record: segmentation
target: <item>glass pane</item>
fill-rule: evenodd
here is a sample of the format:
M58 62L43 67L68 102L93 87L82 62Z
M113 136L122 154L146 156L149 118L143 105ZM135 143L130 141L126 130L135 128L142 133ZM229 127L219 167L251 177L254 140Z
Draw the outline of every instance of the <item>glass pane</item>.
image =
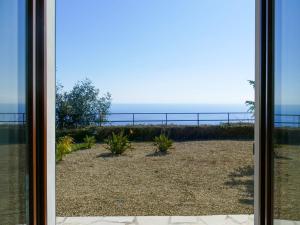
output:
M26 117L26 0L0 0L0 84L0 214L1 224L9 225L22 224L28 224L28 196L29 192L28 183L28 153L27 134L28 136Z
M300 17L300 0L275 0L275 75L275 82L274 131L274 152L273 156L274 162L274 217L279 224L286 224L286 220L300 220L300 135L300 66L300 29L299 25Z
M233 214L252 214L254 198L253 163L254 82L248 82L254 78L255 0L123 0L119 1L101 0L72 0L57 0L56 35L57 68L56 119L56 160L56 211L58 217L81 216L187 216ZM89 144L95 138L96 145ZM129 141L134 150L127 147Z

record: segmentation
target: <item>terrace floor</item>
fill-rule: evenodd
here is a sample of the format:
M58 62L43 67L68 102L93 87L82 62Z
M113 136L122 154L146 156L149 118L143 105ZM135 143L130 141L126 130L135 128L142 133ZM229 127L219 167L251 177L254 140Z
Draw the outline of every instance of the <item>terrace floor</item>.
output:
M57 217L57 225L254 225L254 215L214 215L210 216L160 216L153 216L121 217ZM274 225L300 225L300 221L290 220L282 220L274 219Z
M215 215L213 216L156 216L118 217L57 217L57 225L254 225L254 215Z

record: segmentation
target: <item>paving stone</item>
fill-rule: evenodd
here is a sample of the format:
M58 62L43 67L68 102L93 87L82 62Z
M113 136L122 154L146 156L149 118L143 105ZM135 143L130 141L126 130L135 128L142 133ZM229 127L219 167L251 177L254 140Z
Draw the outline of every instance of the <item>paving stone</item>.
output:
M93 223L90 225L126 225L126 223L111 222L101 221Z
M124 223L128 223L133 222L135 217L131 216L132 217L128 216L128 217L121 216L119 217L105 217L104 216L103 221L111 222Z
M228 217L234 221L238 222L239 224L248 223L249 219L249 215L228 215Z
M63 223L64 223L67 218L65 217L56 217L56 224L59 225Z
M211 216L200 216L196 217L190 216L171 216L173 217L165 216L152 216L128 217L124 216L118 217L57 217L57 224L60 225L169 225L231 225L254 225L254 215L213 215ZM275 221L275 225L300 225L300 222L292 221Z
M164 216L138 216L140 217L136 217L137 224L140 225L168 225L169 223L169 221L170 217Z
M208 225L225 225L226 220L227 216L225 215L216 215L212 216L199 216L198 219Z
M188 224L186 223L197 223L197 217L195 216L171 216L171 218L170 223L173 224L180 223L180 224L184 223Z
M203 223L201 223L201 224L197 222L192 223L188 222L190 223L169 223L169 225L200 225L198 224L203 225L207 225Z
M248 224L246 225L254 225L254 215L252 214L253 215L249 215L248 220Z
M94 224L94 223L102 221L102 218L104 217L68 217L63 224L64 225L67 223L69 223L74 224L74 225L78 223L82 225L87 225Z
M200 220L198 220L197 223L194 224L198 225L207 225L207 224Z
M237 221L232 219L231 217L227 217L225 220L225 221L224 225L241 225L243 224Z
M300 221L285 220L280 220L276 219L275 221L274 219L274 225L296 225L300 224Z
M76 222L72 222L68 223L70 222L66 222L62 224L65 225L80 225L84 223Z

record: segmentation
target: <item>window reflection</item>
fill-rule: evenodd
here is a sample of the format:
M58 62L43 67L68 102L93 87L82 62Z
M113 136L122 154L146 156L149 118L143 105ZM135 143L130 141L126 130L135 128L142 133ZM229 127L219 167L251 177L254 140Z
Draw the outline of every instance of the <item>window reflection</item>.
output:
M26 109L26 4L26 0L1 0L0 3L0 89L0 212L1 224L9 225L22 224L28 224L28 155L27 134Z
M300 20L300 1L296 0L276 0L275 9L275 76L275 84L274 129L274 215L275 219L280 219L280 224L286 224L281 220L300 220L300 128L300 100L299 96L300 72L300 28L298 24Z

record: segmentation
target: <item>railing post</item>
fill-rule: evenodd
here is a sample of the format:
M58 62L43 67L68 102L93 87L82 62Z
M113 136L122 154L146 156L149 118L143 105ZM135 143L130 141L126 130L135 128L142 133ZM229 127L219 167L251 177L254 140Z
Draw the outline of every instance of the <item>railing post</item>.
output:
M168 123L168 113L166 113L165 116L165 124L167 127Z
M230 122L230 113L227 113L227 123L229 126Z
M22 113L23 126L25 123L25 113Z
M132 120L133 118L132 122L133 126L135 125L135 114L133 112L132 117L133 115Z
M199 125L199 113L197 113L197 125L199 128L200 123Z

